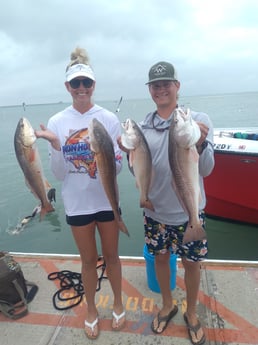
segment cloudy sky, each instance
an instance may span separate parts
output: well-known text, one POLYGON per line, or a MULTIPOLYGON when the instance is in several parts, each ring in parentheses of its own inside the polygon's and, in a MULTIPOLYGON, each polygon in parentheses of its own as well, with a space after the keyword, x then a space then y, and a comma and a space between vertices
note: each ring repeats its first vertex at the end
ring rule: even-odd
POLYGON ((163 60, 172 62, 176 68, 181 85, 181 95, 186 96, 192 95, 252 91, 258 91, 258 0, 252 0, 112 0, 8 0, 1 3, 0 22, 0 88, 0 106, 20 104, 24 102, 30 104, 60 102, 70 102, 70 97, 64 86, 64 72, 70 58, 71 51, 78 45, 87 50, 97 79, 95 100, 117 100, 122 96, 126 98, 149 98, 146 82, 149 68, 156 62, 163 60))

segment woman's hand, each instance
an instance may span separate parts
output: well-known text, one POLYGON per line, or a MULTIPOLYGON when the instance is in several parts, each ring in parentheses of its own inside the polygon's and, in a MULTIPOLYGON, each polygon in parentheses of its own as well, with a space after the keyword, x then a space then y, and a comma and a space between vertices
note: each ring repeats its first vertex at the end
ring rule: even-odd
POLYGON ((59 140, 55 134, 51 131, 46 128, 42 123, 40 126, 41 130, 36 130, 34 131, 37 138, 42 138, 48 140, 54 149, 60 151, 61 149, 60 141, 59 140))

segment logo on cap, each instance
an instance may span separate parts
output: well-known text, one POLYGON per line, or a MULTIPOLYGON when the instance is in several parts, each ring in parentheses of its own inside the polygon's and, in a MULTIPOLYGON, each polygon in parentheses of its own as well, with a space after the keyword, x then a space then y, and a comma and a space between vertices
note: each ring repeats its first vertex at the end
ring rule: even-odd
POLYGON ((153 69, 154 74, 158 76, 158 75, 162 75, 162 74, 166 73, 166 67, 160 64, 157 66, 156 66, 154 70, 153 69))

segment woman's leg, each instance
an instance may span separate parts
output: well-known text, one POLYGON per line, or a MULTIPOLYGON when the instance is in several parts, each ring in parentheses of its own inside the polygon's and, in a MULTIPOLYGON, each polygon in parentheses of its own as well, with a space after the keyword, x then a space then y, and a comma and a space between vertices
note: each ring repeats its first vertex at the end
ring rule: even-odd
MULTIPOLYGON (((106 265, 108 279, 109 279, 114 296, 113 310, 118 316, 123 312, 122 295, 122 279, 121 264, 118 252, 119 234, 119 230, 116 221, 110 221, 108 222, 98 222, 97 224, 101 240, 102 252, 106 265)), ((124 323, 125 319, 124 317, 119 320, 118 325, 118 328, 120 324, 124 323)))
POLYGON ((86 317, 87 322, 92 323, 96 318, 98 314, 95 302, 95 298, 97 283, 97 274, 96 267, 98 256, 96 245, 95 234, 95 222, 93 222, 84 226, 71 226, 74 238, 78 248, 80 254, 82 266, 82 280, 87 304, 86 317))

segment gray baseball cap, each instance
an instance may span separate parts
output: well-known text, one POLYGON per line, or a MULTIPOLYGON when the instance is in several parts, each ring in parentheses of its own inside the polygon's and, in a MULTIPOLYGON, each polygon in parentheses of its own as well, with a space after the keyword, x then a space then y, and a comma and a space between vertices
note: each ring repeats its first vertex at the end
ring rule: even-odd
POLYGON ((171 81, 176 81, 177 79, 175 70, 174 66, 170 63, 163 61, 161 61, 152 66, 149 71, 149 80, 146 84, 146 85, 156 81, 166 80, 171 81))

